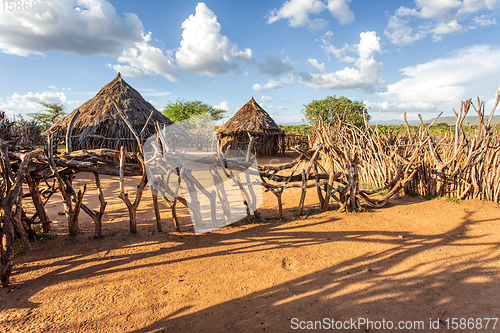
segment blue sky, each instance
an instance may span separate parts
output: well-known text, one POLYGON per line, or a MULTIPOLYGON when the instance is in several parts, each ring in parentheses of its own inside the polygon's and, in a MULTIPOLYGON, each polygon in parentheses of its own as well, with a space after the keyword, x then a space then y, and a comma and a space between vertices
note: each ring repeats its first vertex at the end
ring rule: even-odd
POLYGON ((64 104, 69 112, 91 98, 120 71, 124 79, 160 110, 168 103, 177 99, 196 100, 227 110, 230 117, 253 96, 278 124, 301 123, 303 105, 330 95, 344 96, 364 102, 375 119, 382 106, 381 120, 400 119, 405 111, 410 119, 417 119, 418 112, 427 120, 444 110, 444 115, 453 115, 452 108, 459 109, 461 100, 479 97, 486 102, 486 112, 491 111, 495 95, 500 85, 500 0, 434 0, 392 1, 329 0, 209 1, 55 0, 23 1, 24 7, 17 6, 15 1, 6 0, 0 4, 0 108, 12 116, 40 110, 39 102, 55 102, 64 104))

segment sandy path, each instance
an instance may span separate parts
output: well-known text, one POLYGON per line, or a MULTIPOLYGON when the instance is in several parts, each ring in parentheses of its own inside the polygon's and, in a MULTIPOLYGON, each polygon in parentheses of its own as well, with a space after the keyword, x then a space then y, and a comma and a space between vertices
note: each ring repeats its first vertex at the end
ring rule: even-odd
MULTIPOLYGON (((117 197, 117 185, 114 179, 104 178, 105 194, 108 204, 103 231, 109 235, 100 241, 91 238, 93 227, 90 219, 82 213, 80 224, 83 234, 69 238, 59 198, 52 201, 48 207, 57 237, 44 243, 33 242, 33 252, 17 255, 11 287, 0 289, 0 332, 254 332, 259 331, 286 332, 295 327, 328 318, 343 320, 365 318, 377 325, 376 321, 407 321, 414 325, 424 322, 422 329, 398 330, 408 332, 492 332, 500 330, 500 322, 495 329, 447 329, 446 318, 500 318, 500 210, 497 204, 475 200, 458 204, 442 199, 428 200, 406 196, 392 201, 388 207, 359 213, 318 212, 314 189, 308 192, 306 209, 310 214, 299 219, 294 211, 298 201, 297 192, 289 191, 284 194, 285 218, 277 221, 276 198, 267 192, 261 210, 266 220, 252 224, 240 223, 200 236, 195 236, 185 209, 181 221, 182 234, 174 232, 169 211, 164 207, 162 212, 164 232, 155 231, 154 215, 148 190, 139 210, 138 234, 129 234, 126 208, 117 197), (438 329, 431 330, 429 319, 437 320, 438 329)), ((342 332, 382 332, 387 330, 361 326, 347 329, 342 332)), ((86 201, 92 206, 98 207, 93 189, 89 187, 86 201)), ((131 192, 138 179, 131 179, 129 183, 131 192)), ((75 182, 83 183, 87 174, 75 182)))

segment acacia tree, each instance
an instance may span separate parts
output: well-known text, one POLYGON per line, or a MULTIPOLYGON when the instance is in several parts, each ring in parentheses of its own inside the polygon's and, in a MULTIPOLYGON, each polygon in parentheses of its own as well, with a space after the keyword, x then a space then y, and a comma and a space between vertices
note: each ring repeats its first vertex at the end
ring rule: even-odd
POLYGON ((44 109, 43 111, 28 114, 29 117, 40 124, 43 132, 52 125, 59 119, 66 115, 64 111, 64 105, 57 103, 49 103, 41 102, 41 104, 44 109))
MULTIPOLYGON (((304 115, 304 119, 314 126, 320 121, 326 122, 335 121, 337 118, 337 114, 340 118, 345 114, 344 120, 353 124, 358 127, 363 127, 364 125, 363 114, 367 109, 362 101, 354 101, 343 96, 337 97, 334 95, 321 100, 314 100, 310 103, 304 105, 305 109, 301 111, 304 115)), ((369 118, 368 113, 367 116, 369 118)))
POLYGON ((210 114, 213 121, 220 120, 224 118, 226 111, 221 109, 215 108, 207 104, 205 104, 200 101, 187 101, 183 99, 178 99, 174 102, 171 102, 164 107, 163 112, 164 115, 172 120, 172 121, 177 122, 199 115, 206 113, 210 114))

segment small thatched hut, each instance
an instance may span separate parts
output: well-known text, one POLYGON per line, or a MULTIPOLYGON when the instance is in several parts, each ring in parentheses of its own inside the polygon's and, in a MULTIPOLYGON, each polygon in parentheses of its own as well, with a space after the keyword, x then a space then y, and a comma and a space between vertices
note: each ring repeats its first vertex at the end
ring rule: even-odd
POLYGON ((221 147, 223 151, 230 149, 235 151, 239 150, 246 151, 250 139, 249 135, 256 138, 254 145, 254 153, 259 156, 274 155, 284 153, 285 145, 285 134, 274 121, 266 111, 262 109, 253 98, 248 102, 229 120, 225 124, 218 128, 217 133, 221 147))
POLYGON ((125 146, 128 151, 137 151, 137 143, 132 133, 123 120, 109 96, 113 97, 137 133, 141 132, 153 110, 153 114, 144 132, 145 139, 156 133, 155 125, 157 121, 160 126, 173 124, 173 122, 158 111, 149 103, 134 89, 122 79, 120 72, 116 77, 99 91, 96 96, 86 102, 69 114, 55 122, 44 134, 47 135, 50 130, 59 141, 65 140, 68 125, 79 111, 74 123, 71 134, 71 145, 73 150, 107 148, 120 150, 120 146, 125 146))

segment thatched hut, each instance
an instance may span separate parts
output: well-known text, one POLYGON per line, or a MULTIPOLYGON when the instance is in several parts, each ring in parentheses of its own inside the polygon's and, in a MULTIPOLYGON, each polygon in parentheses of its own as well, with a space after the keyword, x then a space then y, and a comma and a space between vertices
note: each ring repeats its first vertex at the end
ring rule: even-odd
POLYGON ((225 151, 229 149, 236 151, 240 150, 246 151, 250 140, 250 136, 255 137, 253 152, 259 156, 276 155, 284 152, 285 146, 285 134, 279 127, 265 110, 260 107, 253 98, 248 102, 228 121, 217 129, 217 133, 222 150, 225 151))
POLYGON ((125 146, 128 151, 137 151, 137 143, 132 133, 125 123, 109 96, 113 97, 137 133, 141 133, 152 111, 153 114, 143 133, 145 139, 156 133, 155 125, 156 121, 160 126, 173 124, 173 122, 158 111, 140 95, 137 91, 124 81, 119 72, 116 77, 99 91, 96 96, 86 102, 69 114, 55 122, 44 134, 52 132, 57 140, 64 141, 69 124, 78 112, 71 133, 71 145, 73 150, 107 148, 120 150, 120 146, 125 146))

